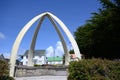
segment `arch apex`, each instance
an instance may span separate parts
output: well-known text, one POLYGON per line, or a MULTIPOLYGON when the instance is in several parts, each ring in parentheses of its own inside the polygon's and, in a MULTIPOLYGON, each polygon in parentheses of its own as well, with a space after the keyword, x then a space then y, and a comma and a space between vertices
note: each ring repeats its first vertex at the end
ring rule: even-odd
POLYGON ((48 12, 44 12, 45 14, 49 14, 51 12, 46 11, 48 12))

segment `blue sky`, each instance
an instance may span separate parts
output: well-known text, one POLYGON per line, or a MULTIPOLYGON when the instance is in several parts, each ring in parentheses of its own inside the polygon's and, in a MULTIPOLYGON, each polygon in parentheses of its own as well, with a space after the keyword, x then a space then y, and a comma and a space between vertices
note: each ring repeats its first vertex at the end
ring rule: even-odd
MULTIPOLYGON (((72 33, 73 34, 74 32, 79 26, 84 25, 85 22, 91 17, 91 13, 93 12, 97 12, 97 10, 100 6, 99 2, 96 0, 0 0, 0 53, 2 53, 7 56, 9 56, 10 55, 13 44, 19 32, 23 27, 26 23, 34 17, 44 12, 50 12, 55 15, 65 23, 65 24, 72 33)), ((59 40, 60 42, 60 40, 57 34, 52 25, 47 18, 46 18, 43 23, 39 32, 38 38, 36 44, 36 49, 47 49, 47 50, 51 48, 56 49, 60 47, 61 46, 59 40)), ((29 49, 30 44, 33 33, 37 23, 35 23, 30 29, 25 36, 20 46, 18 53, 21 54, 27 49, 29 49)), ((63 34, 67 43, 68 46, 71 46, 70 45, 69 41, 65 35, 66 34, 63 34)))

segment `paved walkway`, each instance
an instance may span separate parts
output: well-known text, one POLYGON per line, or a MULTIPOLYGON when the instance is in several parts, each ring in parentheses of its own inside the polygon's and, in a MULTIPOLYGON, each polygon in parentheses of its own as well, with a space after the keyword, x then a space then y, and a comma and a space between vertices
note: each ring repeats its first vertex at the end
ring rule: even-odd
POLYGON ((67 76, 39 76, 37 77, 16 77, 15 80, 67 80, 67 76))

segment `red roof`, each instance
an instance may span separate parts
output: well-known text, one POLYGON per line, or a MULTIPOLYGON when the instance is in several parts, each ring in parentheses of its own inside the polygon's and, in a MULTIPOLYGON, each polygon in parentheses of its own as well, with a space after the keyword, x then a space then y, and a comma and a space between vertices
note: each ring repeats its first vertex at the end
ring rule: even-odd
POLYGON ((70 54, 71 56, 71 58, 76 58, 76 55, 74 54, 70 54))

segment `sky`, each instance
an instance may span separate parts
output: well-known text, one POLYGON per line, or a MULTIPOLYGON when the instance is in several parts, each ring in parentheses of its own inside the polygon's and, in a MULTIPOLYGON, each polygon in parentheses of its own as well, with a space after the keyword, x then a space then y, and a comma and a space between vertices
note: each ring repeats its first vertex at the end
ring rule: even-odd
MULTIPOLYGON (((0 0, 0 54, 4 54, 6 58, 10 56, 12 47, 17 36, 20 31, 24 26, 26 24, 33 18, 38 15, 45 12, 50 12, 56 16, 64 22, 64 23, 73 35, 74 35, 74 33, 78 27, 85 24, 86 22, 86 20, 90 19, 92 11, 93 12, 97 12, 100 5, 98 1, 99 0, 0 0)), ((47 18, 46 17, 42 24, 38 35, 36 44, 35 49, 42 49, 46 50, 47 57, 48 56, 52 56, 54 51, 56 56, 62 56, 63 54, 63 50, 62 45, 58 36, 53 26, 47 18)), ((30 45, 34 31, 37 25, 37 22, 33 24, 33 25, 25 35, 23 39, 19 48, 18 54, 22 54, 31 47, 30 46, 30 45)), ((68 39, 62 30, 61 30, 66 41, 68 48, 68 49, 72 49, 71 45, 68 39)))

